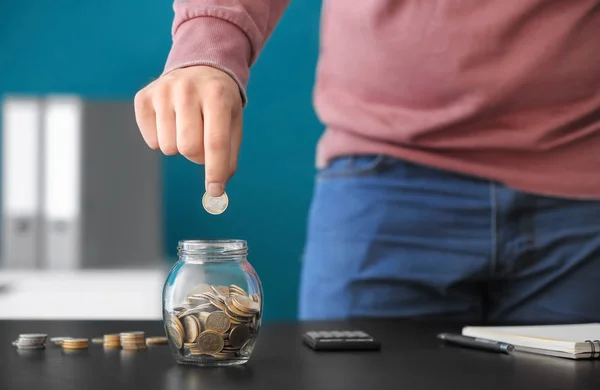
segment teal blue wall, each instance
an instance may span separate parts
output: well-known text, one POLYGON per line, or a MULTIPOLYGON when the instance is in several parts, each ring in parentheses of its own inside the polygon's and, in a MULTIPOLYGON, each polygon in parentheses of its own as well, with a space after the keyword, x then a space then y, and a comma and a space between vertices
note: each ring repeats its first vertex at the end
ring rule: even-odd
MULTIPOLYGON (((229 186, 230 206, 226 213, 217 217, 206 214, 201 205, 204 184, 203 169, 180 157, 163 158, 165 238, 168 258, 174 258, 177 240, 187 238, 242 238, 249 241, 250 260, 261 276, 266 294, 265 317, 273 319, 286 319, 295 317, 298 280, 306 217, 313 183, 314 147, 322 129, 312 109, 311 98, 317 52, 320 0, 293 1, 253 69, 249 89, 250 104, 245 111, 244 137, 238 173, 229 186)), ((8 93, 41 93, 54 92, 77 93, 90 98, 132 99, 137 90, 159 75, 170 45, 171 4, 170 0, 105 0, 101 1, 61 0, 28 0, 24 1, 0 1, 0 95, 8 93)))

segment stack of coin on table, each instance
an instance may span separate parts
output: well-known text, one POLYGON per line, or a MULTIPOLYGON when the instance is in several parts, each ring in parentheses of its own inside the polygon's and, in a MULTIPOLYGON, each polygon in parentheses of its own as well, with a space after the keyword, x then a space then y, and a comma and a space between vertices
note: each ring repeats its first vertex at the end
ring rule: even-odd
POLYGON ((145 333, 141 331, 134 332, 126 332, 120 333, 120 344, 122 349, 129 350, 141 350, 147 348, 146 343, 145 337, 145 333))
POLYGON ((51 342, 58 346, 62 346, 63 341, 66 339, 71 339, 74 337, 54 337, 50 338, 50 340, 51 342))
MULTIPOLYGON (((118 334, 108 334, 101 338, 92 338, 93 344, 103 344, 105 348, 109 349, 114 348, 122 348, 128 350, 142 350, 146 349, 146 345, 153 345, 168 344, 167 338, 162 336, 145 338, 144 332, 138 331, 134 332, 125 332, 118 334)), ((47 337, 47 334, 21 334, 18 339, 11 344, 19 349, 44 349, 47 337)), ((49 340, 54 344, 61 347, 67 351, 86 349, 89 347, 89 339, 85 338, 61 337, 53 337, 49 340)))
POLYGON ((121 346, 121 335, 119 334, 107 334, 103 336, 103 346, 106 348, 120 348, 121 346))
POLYGON ((174 346, 186 356, 201 355, 211 356, 218 359, 233 359, 242 355, 245 347, 251 343, 257 334, 261 316, 261 307, 260 296, 256 294, 248 295, 242 288, 235 285, 228 286, 214 286, 206 284, 202 284, 195 287, 187 294, 186 301, 169 313, 165 320, 165 325, 169 338, 174 346))
POLYGON ((62 340, 62 342, 61 347, 62 345, 63 350, 68 351, 80 350, 89 348, 88 347, 89 343, 87 338, 66 338, 62 340))
POLYGON ((155 337, 147 337, 146 339, 146 343, 148 346, 153 345, 163 345, 168 344, 168 339, 165 337, 161 336, 157 336, 155 337))
POLYGON ((41 349, 45 348, 45 343, 47 338, 47 334, 21 334, 17 340, 12 343, 19 349, 41 349))

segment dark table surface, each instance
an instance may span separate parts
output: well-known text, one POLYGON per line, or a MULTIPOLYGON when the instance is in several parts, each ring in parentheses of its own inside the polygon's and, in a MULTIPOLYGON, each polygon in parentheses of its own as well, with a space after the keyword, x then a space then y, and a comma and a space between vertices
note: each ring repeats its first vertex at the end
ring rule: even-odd
POLYGON ((264 325, 252 358, 246 365, 227 368, 200 368, 175 364, 168 346, 154 346, 143 352, 106 351, 100 346, 90 344, 89 351, 73 355, 63 353, 60 348, 50 346, 41 351, 22 353, 10 344, 21 333, 47 333, 50 337, 61 336, 100 337, 104 334, 134 330, 144 330, 148 336, 165 334, 160 322, 38 321, 0 321, 0 389, 90 390, 151 389, 287 389, 342 389, 346 390, 401 389, 413 390, 428 389, 494 390, 519 389, 600 389, 600 361, 580 361, 524 354, 503 355, 440 345, 435 336, 440 331, 459 331, 460 327, 401 321, 365 321, 346 323, 284 323, 264 325), (335 328, 361 329, 379 338, 384 346, 380 352, 324 352, 317 353, 305 347, 300 341, 303 330, 314 329, 321 330, 335 328))

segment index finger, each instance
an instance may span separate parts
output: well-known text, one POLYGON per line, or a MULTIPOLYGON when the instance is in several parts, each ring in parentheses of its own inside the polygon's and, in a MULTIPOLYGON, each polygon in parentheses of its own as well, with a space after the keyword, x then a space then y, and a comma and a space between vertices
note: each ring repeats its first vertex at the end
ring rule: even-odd
POLYGON ((219 196, 223 193, 226 183, 230 176, 230 159, 231 137, 231 111, 222 101, 206 101, 203 106, 204 124, 205 168, 206 190, 210 196, 219 196))

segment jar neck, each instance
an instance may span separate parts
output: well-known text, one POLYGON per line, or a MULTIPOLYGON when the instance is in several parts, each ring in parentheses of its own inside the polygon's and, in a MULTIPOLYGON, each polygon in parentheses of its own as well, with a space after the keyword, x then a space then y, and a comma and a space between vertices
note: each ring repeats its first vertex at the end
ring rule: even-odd
POLYGON ((211 262, 245 261, 248 249, 246 241, 242 240, 185 240, 178 243, 178 250, 179 260, 185 262, 200 263, 211 262))

